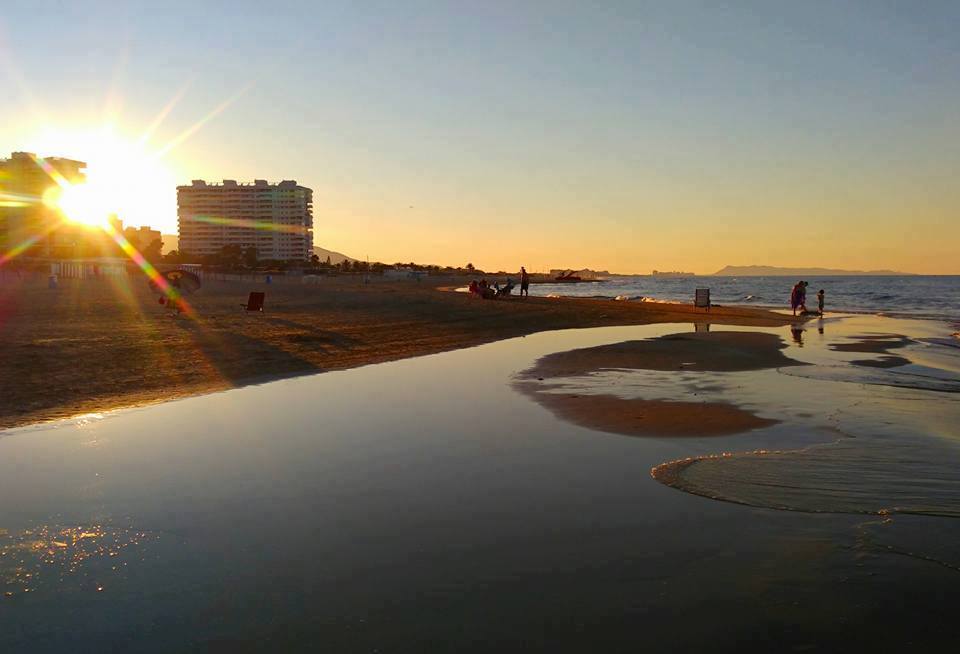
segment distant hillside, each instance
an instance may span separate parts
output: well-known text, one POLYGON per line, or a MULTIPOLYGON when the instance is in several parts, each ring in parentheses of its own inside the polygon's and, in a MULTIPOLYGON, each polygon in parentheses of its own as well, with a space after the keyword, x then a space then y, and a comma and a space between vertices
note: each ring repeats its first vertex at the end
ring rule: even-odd
POLYGON ((319 256, 321 262, 325 261, 328 256, 330 257, 330 262, 333 264, 337 264, 345 260, 355 261, 356 259, 335 251, 331 251, 318 246, 313 246, 313 253, 319 256))
POLYGON ((718 276, 779 276, 798 277, 837 276, 904 276, 913 274, 889 270, 860 271, 823 268, 792 268, 769 266, 750 265, 752 266, 727 266, 713 275, 718 276))

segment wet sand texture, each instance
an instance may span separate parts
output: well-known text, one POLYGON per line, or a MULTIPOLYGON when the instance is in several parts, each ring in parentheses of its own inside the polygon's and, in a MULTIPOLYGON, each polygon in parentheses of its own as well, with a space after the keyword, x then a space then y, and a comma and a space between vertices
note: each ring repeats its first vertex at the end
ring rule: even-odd
POLYGON ((583 395, 536 392, 531 395, 537 402, 549 409, 559 418, 586 428, 604 432, 632 436, 698 437, 728 435, 772 425, 777 421, 762 418, 730 404, 701 402, 686 402, 621 398, 611 395, 583 395))
POLYGON ((830 344, 830 349, 841 352, 853 352, 878 354, 885 355, 878 358, 868 359, 861 359, 850 361, 852 365, 885 369, 898 367, 910 363, 909 359, 888 353, 892 349, 902 348, 913 342, 908 337, 897 334, 887 334, 883 335, 861 335, 852 337, 852 342, 830 344))
POLYGON ((576 377, 607 369, 639 369, 663 371, 750 371, 803 364, 783 355, 784 343, 778 335, 754 332, 708 332, 674 334, 646 340, 631 341, 552 354, 542 358, 530 369, 521 373, 518 388, 562 419, 584 427, 610 433, 637 436, 716 436, 732 434, 772 425, 776 423, 730 404, 720 403, 651 400, 604 395, 550 392, 537 382, 547 379, 576 377))
POLYGON ((783 355, 782 351, 786 346, 781 337, 774 334, 751 332, 715 332, 674 334, 651 339, 626 342, 551 354, 539 360, 535 366, 522 375, 526 378, 544 378, 578 376, 605 369, 639 369, 665 371, 674 370, 703 371, 749 371, 800 365, 804 365, 783 355))

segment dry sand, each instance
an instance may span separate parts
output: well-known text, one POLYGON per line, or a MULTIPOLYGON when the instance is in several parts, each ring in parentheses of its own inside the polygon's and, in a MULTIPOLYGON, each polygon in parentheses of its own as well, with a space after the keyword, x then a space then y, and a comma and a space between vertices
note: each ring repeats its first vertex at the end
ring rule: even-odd
POLYGON ((64 280, 58 289, 47 289, 45 280, 0 283, 0 355, 4 364, 0 385, 0 428, 159 401, 283 377, 351 367, 450 350, 546 330, 662 322, 703 322, 776 326, 793 323, 792 317, 751 308, 715 307, 709 313, 691 306, 578 299, 514 298, 486 302, 461 293, 438 291, 439 286, 464 283, 462 279, 431 278, 422 282, 389 282, 376 278, 366 285, 359 277, 329 277, 314 285, 211 282, 190 299, 197 318, 170 317, 141 278, 130 278, 129 284, 110 280, 64 280), (266 290, 266 313, 249 314, 239 309, 251 290, 266 290))
POLYGON ((539 382, 553 378, 585 376, 605 369, 627 369, 703 371, 749 371, 804 364, 783 355, 784 341, 775 334, 748 332, 706 332, 676 334, 640 341, 632 341, 555 353, 542 358, 530 369, 521 374, 517 387, 559 417, 579 425, 606 432, 636 436, 718 436, 746 431, 776 423, 729 404, 717 403, 630 399, 604 395, 547 392, 547 388, 539 382))

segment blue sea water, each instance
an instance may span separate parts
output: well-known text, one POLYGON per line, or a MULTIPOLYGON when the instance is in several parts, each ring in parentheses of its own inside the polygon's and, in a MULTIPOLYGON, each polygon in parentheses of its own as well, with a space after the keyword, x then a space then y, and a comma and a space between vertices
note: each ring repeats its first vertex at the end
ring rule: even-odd
MULTIPOLYGON (((826 310, 862 313, 875 313, 950 320, 960 320, 960 276, 832 276, 808 278, 808 307, 816 308, 816 294, 819 289, 825 289, 826 310)), ((762 307, 789 308, 790 289, 798 280, 783 276, 749 277, 702 276, 685 278, 670 278, 647 276, 611 277, 603 282, 571 284, 533 284, 530 293, 543 296, 552 294, 582 297, 610 297, 625 296, 632 299, 645 298, 675 301, 692 301, 695 288, 710 288, 712 301, 716 304, 756 305, 762 307)))

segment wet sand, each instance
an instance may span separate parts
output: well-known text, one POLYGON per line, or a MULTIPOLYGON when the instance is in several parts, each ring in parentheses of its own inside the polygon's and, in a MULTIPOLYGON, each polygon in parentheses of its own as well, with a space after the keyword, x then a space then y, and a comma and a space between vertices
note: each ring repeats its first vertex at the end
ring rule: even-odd
POLYGON ((542 358, 532 367, 519 375, 516 387, 559 417, 584 427, 606 432, 634 436, 659 436, 682 437, 727 435, 769 426, 776 423, 728 403, 700 401, 692 397, 682 402, 637 398, 623 398, 610 394, 554 392, 549 380, 582 378, 606 370, 697 371, 755 371, 803 364, 782 354, 787 345, 781 337, 769 333, 724 331, 719 332, 681 333, 555 353, 542 358))
POLYGON ((777 421, 762 418, 730 404, 710 402, 677 402, 632 398, 626 399, 611 395, 587 395, 534 392, 532 396, 538 403, 552 411, 557 417, 586 428, 609 433, 636 436, 694 437, 709 436, 724 436, 773 425, 777 421))
POLYGON ((788 346, 779 335, 765 333, 725 331, 721 332, 679 333, 646 340, 638 340, 553 354, 541 359, 524 376, 541 378, 581 375, 604 369, 682 370, 697 371, 741 371, 758 370, 802 364, 783 355, 782 350, 788 346))
POLYGON ((911 339, 899 334, 889 334, 887 335, 856 335, 851 338, 852 342, 847 342, 830 345, 833 351, 846 352, 857 352, 884 355, 877 358, 852 360, 850 363, 858 366, 880 368, 893 368, 909 364, 909 359, 888 353, 892 349, 902 348, 911 343, 911 339))
POLYGON ((0 382, 0 428, 167 400, 281 378, 347 368, 452 350, 547 330, 650 323, 707 321, 726 324, 783 325, 793 322, 792 317, 751 308, 715 307, 708 313, 688 305, 637 303, 579 299, 517 298, 486 302, 461 293, 438 291, 438 287, 462 286, 464 279, 429 278, 422 283, 385 281, 374 277, 368 285, 358 276, 329 277, 310 285, 252 282, 211 282, 189 299, 197 318, 170 317, 139 276, 123 280, 63 280, 59 289, 47 289, 45 279, 18 283, 7 280, 0 287, 0 354, 5 366, 0 382), (239 309, 249 291, 266 291, 266 311, 262 314, 248 314, 239 309))

